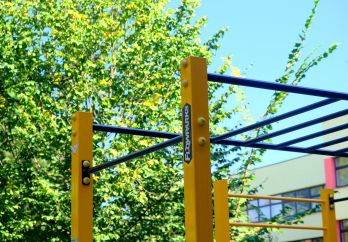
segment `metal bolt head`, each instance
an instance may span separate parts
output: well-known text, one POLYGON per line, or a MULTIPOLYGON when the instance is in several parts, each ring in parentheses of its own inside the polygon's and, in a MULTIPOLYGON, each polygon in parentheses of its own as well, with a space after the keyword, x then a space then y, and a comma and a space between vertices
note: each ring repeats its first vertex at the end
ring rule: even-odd
POLYGON ((87 168, 88 167, 90 167, 90 162, 88 160, 84 160, 83 162, 83 166, 87 168))
POLYGON ((83 184, 87 185, 90 184, 90 178, 88 177, 84 177, 83 180, 83 184))
POLYGON ((180 62, 181 67, 186 68, 188 65, 188 61, 185 59, 180 62))
POLYGON ((200 126, 204 126, 206 122, 205 118, 203 117, 199 117, 197 120, 197 122, 199 125, 200 126))
POLYGON ((330 209, 333 209, 334 208, 334 204, 330 204, 330 209))
POLYGON ((202 146, 206 144, 206 138, 204 137, 199 137, 198 142, 200 146, 202 146))
POLYGON ((77 135, 77 132, 74 130, 73 129, 72 134, 74 137, 77 135))
POLYGON ((181 83, 183 87, 188 87, 188 81, 186 80, 181 80, 181 83))

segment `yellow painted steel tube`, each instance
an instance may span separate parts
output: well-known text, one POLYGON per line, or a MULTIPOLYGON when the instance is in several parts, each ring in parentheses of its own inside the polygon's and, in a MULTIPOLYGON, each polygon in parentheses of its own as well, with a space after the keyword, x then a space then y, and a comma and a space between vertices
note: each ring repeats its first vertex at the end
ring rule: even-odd
POLYGON ((274 228, 278 228, 295 229, 314 230, 327 230, 326 227, 310 226, 291 225, 277 224, 271 224, 253 223, 230 223, 231 226, 242 227, 259 227, 274 228))
POLYGON ((228 196, 228 184, 226 180, 219 180, 214 182, 214 212, 215 218, 214 216, 215 226, 215 236, 216 242, 228 242, 230 241, 229 234, 229 219, 228 196))
POLYGON ((184 173, 184 194, 185 216, 185 234, 187 242, 213 242, 213 237, 212 197, 212 189, 210 153, 209 117, 208 104, 208 93, 207 64, 206 59, 197 57, 189 57, 181 62, 181 92, 182 100, 183 122, 184 173))
POLYGON ((334 195, 334 191, 331 189, 323 189, 320 191, 320 195, 321 199, 325 200, 326 202, 322 207, 322 216, 323 226, 328 228, 324 232, 323 238, 323 242, 336 242, 338 241, 337 234, 336 221, 335 210, 335 206, 334 204, 330 205, 330 198, 332 198, 333 200, 334 195))
POLYGON ((92 179, 85 179, 83 182, 82 175, 82 168, 88 166, 92 167, 92 139, 93 135, 92 126, 92 113, 82 112, 78 112, 73 116, 72 129, 72 194, 71 235, 71 241, 82 242, 93 242, 93 236, 92 232, 93 228, 93 194, 92 179))
POLYGON ((235 194, 228 194, 229 197, 245 198, 250 199, 261 199, 278 200, 287 201, 302 202, 319 203, 324 204, 325 202, 324 200, 320 199, 314 199, 298 198, 284 197, 266 196, 253 195, 235 194))

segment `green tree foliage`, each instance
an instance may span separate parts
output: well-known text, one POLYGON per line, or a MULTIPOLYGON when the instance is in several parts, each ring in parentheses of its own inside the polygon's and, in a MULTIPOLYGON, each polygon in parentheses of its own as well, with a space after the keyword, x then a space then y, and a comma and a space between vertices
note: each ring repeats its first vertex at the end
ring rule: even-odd
MULTIPOLYGON (((22 240, 31 241, 69 241, 70 234, 70 118, 75 111, 92 111, 95 123, 112 124, 121 126, 181 132, 178 69, 180 60, 190 55, 210 58, 218 47, 218 42, 225 30, 220 31, 204 44, 198 38, 207 18, 194 18, 194 10, 198 5, 197 1, 185 0, 176 8, 166 8, 167 0, 116 1, 106 0, 20 1, 9 0, 0 2, 0 54, 0 104, 1 120, 0 125, 1 161, 0 172, 0 241, 22 240)), ((100 241, 150 241, 183 240, 184 226, 181 160, 179 153, 173 150, 156 154, 95 174, 95 240, 100 241)), ((127 136, 115 136, 96 133, 94 152, 96 163, 145 147, 159 141, 127 136)))
MULTIPOLYGON (((200 2, 195 0, 183 0, 177 8, 167 8, 168 0, 67 0, 53 1, 31 0, 2 0, 0 4, 0 116, 0 241, 70 241, 70 118, 75 111, 92 111, 95 123, 177 132, 181 132, 179 80, 178 68, 180 60, 190 55, 205 57, 210 61, 219 46, 219 42, 226 30, 220 30, 205 43, 200 42, 199 36, 207 21, 206 17, 196 18, 193 12, 200 2)), ((94 232, 96 241, 183 241, 184 231, 183 186, 180 145, 95 174, 94 205, 94 232)), ((217 134, 226 130, 220 127, 223 121, 235 117, 249 119, 244 91, 235 85, 226 89, 218 84, 212 84, 209 89, 212 133, 217 134), (225 104, 232 97, 239 103, 232 107, 225 104)), ((151 145, 161 140, 122 135, 98 134, 94 135, 94 163, 99 164, 108 160, 151 145)), ((231 165, 240 162, 242 157, 245 170, 259 159, 262 152, 257 150, 245 154, 238 148, 216 147, 213 157, 214 177, 223 178, 228 176, 231 165), (242 156, 229 160, 226 155, 239 152, 242 156)), ((277 81, 290 84, 290 75, 298 76, 294 84, 304 77, 304 73, 322 59, 306 59, 297 71, 291 72, 298 60, 304 38, 295 46, 284 76, 277 81)), ((273 115, 280 106, 285 95, 276 93, 265 115, 273 115)), ((240 190, 248 189, 246 180, 251 178, 247 175, 242 175, 231 184, 240 190)), ((237 76, 238 70, 231 66, 231 58, 227 57, 219 73, 231 72, 237 76)), ((303 38, 310 25, 311 19, 306 26, 303 38)), ((235 217, 243 216, 237 210, 235 217)), ((236 209, 241 204, 232 204, 236 209)), ((237 236, 245 236, 244 232, 237 236)))

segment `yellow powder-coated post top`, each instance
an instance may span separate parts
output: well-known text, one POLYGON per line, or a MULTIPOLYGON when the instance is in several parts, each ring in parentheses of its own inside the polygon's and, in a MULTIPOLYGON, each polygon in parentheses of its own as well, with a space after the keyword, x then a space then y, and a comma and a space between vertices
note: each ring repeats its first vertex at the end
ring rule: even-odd
POLYGON ((93 137, 92 128, 92 114, 85 112, 78 112, 73 116, 72 131, 72 213, 71 224, 72 228, 71 235, 71 240, 77 242, 93 242, 93 236, 92 232, 93 226, 93 195, 92 180, 89 174, 87 172, 87 176, 83 177, 83 170, 92 167, 92 135, 93 137))
POLYGON ((184 167, 184 194, 185 214, 186 242, 213 242, 212 208, 212 186, 210 164, 210 144, 209 127, 208 94, 207 65, 205 58, 189 57, 181 62, 181 92, 182 96, 183 128, 184 167))

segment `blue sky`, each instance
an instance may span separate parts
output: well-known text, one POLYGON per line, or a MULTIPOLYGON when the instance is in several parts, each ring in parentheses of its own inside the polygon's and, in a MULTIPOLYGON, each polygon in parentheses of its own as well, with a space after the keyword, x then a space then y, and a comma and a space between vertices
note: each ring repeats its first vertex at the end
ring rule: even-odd
MULTIPOLYGON (((220 49, 210 68, 210 71, 216 70, 222 63, 221 58, 229 54, 233 55, 233 65, 241 69, 246 77, 268 81, 273 81, 282 74, 290 51, 297 40, 306 19, 309 15, 314 1, 294 0, 267 0, 263 1, 239 0, 202 0, 202 4, 196 13, 197 17, 208 16, 208 24, 202 35, 203 40, 207 38, 223 27, 229 27, 229 32, 225 35, 220 49)), ((329 57, 308 73, 305 80, 299 85, 343 92, 348 92, 348 0, 321 0, 303 51, 304 56, 320 45, 319 53, 334 43, 339 43, 339 48, 329 57)), ((260 91, 247 89, 252 114, 256 117, 261 114, 260 110, 263 110, 271 93, 267 91, 260 91)), ((297 123, 317 117, 326 112, 338 111, 346 106, 340 103, 319 111, 315 111, 278 124, 275 129, 286 127, 291 123, 297 123)), ((291 95, 282 108, 281 113, 318 101, 320 99, 304 97, 297 95, 291 95)), ((281 161, 303 155, 296 153, 270 151, 265 154, 263 165, 281 161)), ((302 130, 293 135, 287 135, 286 139, 321 129, 318 125, 308 129, 302 130)), ((304 143, 304 146, 320 142, 320 139, 304 143)), ((279 137, 276 141, 285 141, 283 137, 279 137)))

